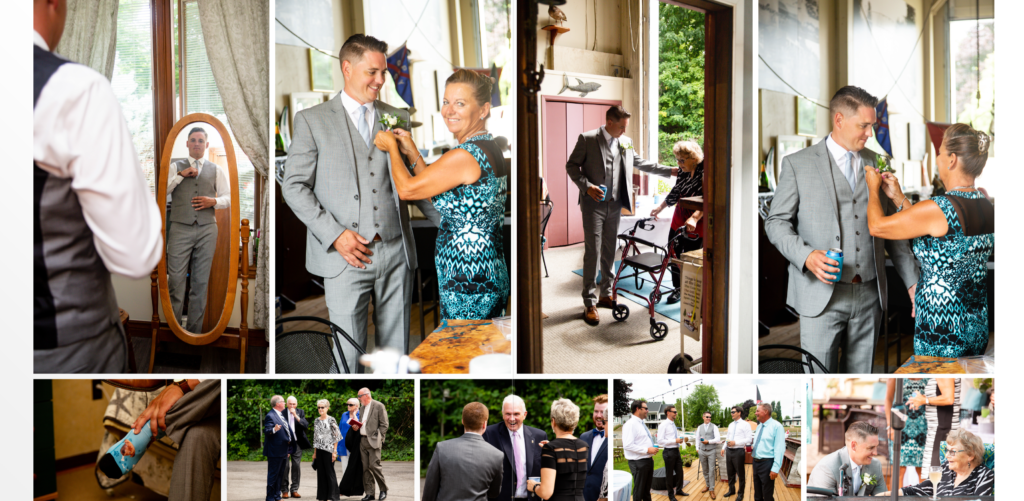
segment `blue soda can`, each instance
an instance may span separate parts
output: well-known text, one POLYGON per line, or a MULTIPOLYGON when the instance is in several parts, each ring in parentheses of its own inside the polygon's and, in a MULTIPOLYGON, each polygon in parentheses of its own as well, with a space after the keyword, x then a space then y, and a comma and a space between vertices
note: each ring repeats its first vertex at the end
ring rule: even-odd
POLYGON ((831 283, 835 283, 840 280, 842 271, 843 263, 843 253, 841 249, 835 248, 830 248, 826 255, 829 258, 838 262, 838 267, 840 271, 835 274, 835 278, 831 283))
POLYGON ((608 189, 607 186, 603 185, 602 185, 598 187, 603 191, 604 195, 602 197, 601 201, 606 201, 607 197, 607 193, 608 189))

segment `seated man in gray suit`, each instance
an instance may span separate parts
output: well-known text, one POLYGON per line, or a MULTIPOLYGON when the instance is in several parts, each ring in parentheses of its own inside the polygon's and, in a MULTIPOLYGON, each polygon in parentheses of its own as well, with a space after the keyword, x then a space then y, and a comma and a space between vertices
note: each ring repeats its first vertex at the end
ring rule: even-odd
POLYGON ((612 291, 613 269, 618 229, 622 209, 633 210, 632 172, 634 167, 642 171, 662 176, 677 175, 680 168, 664 166, 642 158, 637 154, 630 139, 624 135, 631 114, 620 106, 611 106, 606 113, 606 125, 579 135, 576 144, 566 163, 567 174, 579 189, 579 203, 581 207, 585 240, 582 294, 585 308, 583 318, 588 325, 598 325, 600 321, 597 307, 613 308, 612 291), (602 276, 599 299, 596 293, 596 278, 599 259, 602 276))
MULTIPOLYGON (((801 346, 822 362, 830 373, 871 373, 877 333, 887 301, 886 250, 904 284, 914 284, 907 290, 913 302, 919 268, 906 240, 887 241, 869 234, 867 218, 868 188, 864 179, 865 166, 876 167, 876 154, 864 149, 876 119, 877 99, 859 87, 847 86, 837 91, 830 103, 833 130, 826 140, 784 158, 770 213, 764 224, 767 237, 790 262, 787 301, 800 315, 801 346), (825 254, 831 247, 843 251, 842 270, 825 254)), ((883 195, 885 215, 895 212, 897 207, 883 195)))
POLYGON ((498 497, 501 489, 503 453, 486 442, 482 436, 486 429, 489 412, 484 404, 477 402, 472 402, 463 407, 462 421, 465 431, 463 436, 438 443, 429 464, 423 489, 422 501, 480 501, 498 497))
POLYGON ((203 326, 209 277, 217 242, 218 232, 215 210, 230 207, 230 184, 225 170, 214 163, 203 159, 208 147, 208 137, 206 131, 200 127, 194 127, 189 132, 186 144, 189 152, 189 158, 172 164, 167 183, 167 193, 171 195, 171 204, 168 214, 167 243, 167 266, 169 294, 176 321, 181 325, 186 276, 190 277, 189 305, 187 315, 187 325, 182 325, 188 332, 199 333, 204 332, 203 326))
POLYGON ((850 426, 845 435, 847 446, 822 458, 811 472, 808 482, 808 487, 816 487, 834 491, 840 496, 872 496, 874 492, 883 492, 887 490, 884 474, 878 460, 873 458, 876 453, 879 442, 877 428, 866 422, 855 422, 850 426))
MULTIPOLYGON (((356 34, 345 41, 339 55, 345 80, 344 89, 333 100, 296 113, 293 127, 293 139, 286 164, 282 188, 285 201, 307 228, 306 267, 310 273, 324 277, 325 298, 331 320, 365 348, 369 305, 372 298, 377 345, 408 353, 412 275, 417 267, 417 258, 406 202, 400 200, 392 182, 391 168, 409 168, 405 165, 390 166, 390 157, 372 144, 373 137, 381 130, 380 119, 385 113, 409 121, 409 114, 377 100, 385 81, 387 44, 370 36, 356 34)), ((440 217, 428 200, 414 202, 436 225, 440 217)), ((356 354, 355 347, 344 344, 342 354, 353 364, 356 354)))

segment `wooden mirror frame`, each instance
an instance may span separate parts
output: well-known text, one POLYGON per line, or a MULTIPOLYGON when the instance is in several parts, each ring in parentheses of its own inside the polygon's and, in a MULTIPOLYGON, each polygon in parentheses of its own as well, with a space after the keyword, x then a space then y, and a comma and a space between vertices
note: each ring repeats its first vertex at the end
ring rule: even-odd
POLYGON ((227 129, 218 119, 211 115, 203 113, 193 113, 183 117, 175 123, 165 141, 157 184, 157 201, 161 214, 162 234, 166 240, 167 180, 174 142, 185 126, 199 122, 204 122, 214 126, 223 140, 227 156, 231 194, 231 213, 228 257, 227 284, 224 307, 217 324, 211 331, 197 334, 186 331, 178 322, 171 307, 166 271, 166 242, 157 270, 157 277, 159 284, 159 294, 168 328, 183 342, 193 345, 205 345, 216 341, 224 332, 233 312, 238 278, 239 252, 235 251, 240 240, 239 211, 239 192, 237 167, 233 144, 227 129))

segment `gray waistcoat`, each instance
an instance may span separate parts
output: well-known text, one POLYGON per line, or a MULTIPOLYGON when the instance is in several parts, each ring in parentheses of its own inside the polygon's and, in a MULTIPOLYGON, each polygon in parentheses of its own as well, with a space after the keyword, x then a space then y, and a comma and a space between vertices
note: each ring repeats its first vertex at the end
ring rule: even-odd
POLYGON ((846 179, 828 151, 839 208, 843 266, 840 282, 850 283, 858 273, 865 282, 876 278, 875 259, 873 241, 869 232, 866 211, 868 200, 867 188, 863 170, 857 172, 856 192, 852 192, 846 179))
MULTIPOLYGON (((709 441, 714 439, 714 432, 712 428, 715 424, 709 425, 701 424, 698 430, 697 437, 698 439, 703 438, 709 441)), ((711 451, 716 448, 716 444, 710 444, 706 442, 699 444, 701 450, 706 451, 711 451)))
MULTIPOLYGON (((190 224, 196 223, 204 225, 215 223, 215 208, 211 207, 197 211, 192 207, 192 197, 201 196, 216 198, 217 164, 204 160, 202 169, 197 177, 184 178, 172 193, 172 199, 169 220, 175 222, 190 224)), ((191 160, 177 161, 175 173, 188 169, 191 165, 191 160)))
POLYGON ((401 224, 396 203, 397 198, 393 190, 390 175, 387 166, 387 154, 381 151, 373 144, 371 131, 371 143, 368 148, 357 128, 346 111, 345 115, 357 163, 356 174, 359 192, 356 196, 359 203, 359 214, 358 221, 338 221, 342 224, 349 226, 360 235, 370 241, 378 233, 385 242, 401 236, 401 224))

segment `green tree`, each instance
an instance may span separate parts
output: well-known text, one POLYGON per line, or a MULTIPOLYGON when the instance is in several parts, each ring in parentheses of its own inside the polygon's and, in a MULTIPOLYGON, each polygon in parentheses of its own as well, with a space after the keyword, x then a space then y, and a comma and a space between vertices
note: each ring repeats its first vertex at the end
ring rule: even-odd
POLYGON ((747 416, 747 420, 752 421, 756 421, 756 406, 750 408, 748 413, 747 416))
POLYGON ((681 428, 683 425, 683 416, 681 410, 683 407, 683 399, 677 399, 675 403, 677 413, 674 422, 676 426, 681 428))
POLYGON ((673 144, 680 139, 692 139, 703 145, 704 114, 705 14, 666 3, 660 3, 659 8, 659 95, 658 99, 659 111, 659 162, 674 166, 675 160, 671 150, 673 144))
POLYGON ((703 423, 703 415, 707 410, 713 413, 721 407, 717 391, 714 386, 708 385, 700 384, 695 387, 693 391, 684 401, 686 427, 691 429, 696 427, 703 423))
POLYGON ((613 382, 613 416, 628 416, 629 414, 630 397, 629 396, 632 391, 632 383, 630 383, 620 379, 615 379, 613 382))

